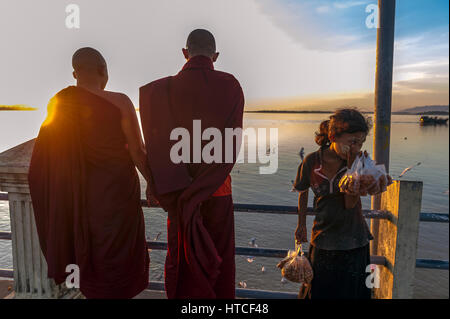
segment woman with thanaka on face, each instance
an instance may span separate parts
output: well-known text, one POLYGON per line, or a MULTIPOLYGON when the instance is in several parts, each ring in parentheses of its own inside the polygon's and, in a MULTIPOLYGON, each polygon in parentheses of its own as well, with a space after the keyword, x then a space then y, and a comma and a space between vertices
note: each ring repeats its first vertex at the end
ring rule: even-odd
MULTIPOLYGON (((367 275, 366 268, 370 263, 369 241, 373 239, 362 213, 360 196, 374 194, 379 191, 381 185, 375 185, 368 189, 361 189, 359 193, 342 193, 339 188, 339 182, 342 177, 352 165, 357 156, 362 156, 361 149, 370 129, 370 122, 358 111, 354 109, 341 109, 332 114, 329 120, 322 122, 316 136, 316 143, 320 146, 319 150, 307 155, 299 167, 294 186, 299 193, 298 208, 298 225, 295 233, 296 241, 300 243, 307 242, 306 218, 308 203, 308 191, 310 187, 314 194, 314 203, 313 208, 316 216, 313 224, 309 257, 314 273, 310 297, 314 299, 371 299, 371 292, 365 283, 367 275)), ((304 297, 306 292, 303 286, 299 295, 304 297)), ((368 156, 366 151, 363 156, 368 156)))

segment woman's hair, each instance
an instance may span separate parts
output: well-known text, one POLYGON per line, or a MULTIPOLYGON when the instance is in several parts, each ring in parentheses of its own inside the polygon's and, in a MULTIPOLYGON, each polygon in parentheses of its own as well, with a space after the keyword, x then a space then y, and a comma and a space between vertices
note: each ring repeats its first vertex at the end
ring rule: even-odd
POLYGON ((316 143, 321 146, 331 145, 330 136, 338 137, 345 133, 350 133, 363 132, 367 135, 370 130, 372 125, 370 119, 365 117, 363 114, 356 109, 347 108, 338 110, 332 115, 331 115, 329 120, 324 121, 320 124, 319 131, 315 133, 316 137, 315 138, 316 143))

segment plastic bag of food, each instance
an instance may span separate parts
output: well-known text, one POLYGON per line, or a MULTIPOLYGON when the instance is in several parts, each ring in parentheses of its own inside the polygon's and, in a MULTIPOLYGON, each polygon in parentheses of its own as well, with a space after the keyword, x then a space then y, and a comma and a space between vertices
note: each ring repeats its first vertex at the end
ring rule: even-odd
POLYGON ((289 250, 288 255, 282 260, 278 263, 277 267, 281 269, 282 276, 288 280, 292 282, 305 284, 309 286, 313 278, 313 271, 309 261, 303 253, 301 244, 296 244, 296 251, 289 250))
POLYGON ((342 192, 353 194, 365 194, 369 193, 371 195, 386 191, 388 183, 388 179, 384 165, 377 165, 375 161, 373 161, 367 153, 360 156, 357 156, 352 165, 352 166, 342 178, 339 182, 339 187, 342 192))
POLYGON ((369 189, 373 190, 368 194, 375 194, 380 193, 386 191, 389 183, 387 174, 384 163, 377 165, 375 161, 371 159, 369 155, 366 156, 362 155, 363 161, 363 174, 361 177, 369 176, 364 185, 368 191, 369 189), (372 189, 374 187, 372 186, 376 185, 375 189, 372 189))

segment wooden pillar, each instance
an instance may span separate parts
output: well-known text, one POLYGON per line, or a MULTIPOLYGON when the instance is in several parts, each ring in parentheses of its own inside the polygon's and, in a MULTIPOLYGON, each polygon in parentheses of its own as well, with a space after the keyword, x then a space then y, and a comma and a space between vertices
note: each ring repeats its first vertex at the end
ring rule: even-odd
POLYGON ((379 221, 378 253, 386 257, 386 266, 380 268, 380 288, 374 288, 374 297, 378 299, 409 299, 413 297, 413 285, 416 262, 417 249, 422 195, 423 182, 401 181, 395 181, 382 196, 381 201, 381 208, 391 213, 389 219, 384 219, 379 221))
POLYGON ((0 191, 8 193, 12 241, 12 247, 14 278, 14 293, 9 297, 20 298, 75 298, 81 296, 77 289, 69 289, 65 288, 64 284, 57 286, 52 279, 47 279, 47 264, 41 250, 37 233, 31 199, 28 184, 28 169, 32 151, 34 144, 34 139, 15 147, 0 154, 0 191))
MULTIPOLYGON (((377 34, 376 75, 375 86, 374 134, 373 141, 373 150, 374 160, 379 164, 384 164, 388 173, 389 171, 390 140, 391 126, 391 112, 392 90, 393 67, 394 45, 395 12, 396 0, 378 0, 379 22, 377 34)), ((379 224, 378 220, 371 220, 371 231, 374 237, 378 239, 379 233, 379 224)), ((381 196, 373 196, 371 208, 374 210, 380 210, 381 196)), ((377 241, 373 241, 371 245, 371 254, 375 255, 379 255, 376 245, 377 241)))

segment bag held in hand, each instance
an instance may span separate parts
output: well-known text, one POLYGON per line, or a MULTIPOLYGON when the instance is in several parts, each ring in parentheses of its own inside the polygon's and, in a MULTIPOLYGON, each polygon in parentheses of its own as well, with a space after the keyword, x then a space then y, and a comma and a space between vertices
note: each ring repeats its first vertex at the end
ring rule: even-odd
POLYGON ((304 291, 303 297, 299 295, 300 298, 304 298, 310 291, 311 286, 311 282, 313 278, 313 271, 309 261, 304 254, 302 249, 302 245, 296 243, 296 251, 289 251, 287 256, 282 260, 278 263, 277 267, 281 269, 282 276, 291 282, 300 283, 302 284, 300 291, 304 291))

